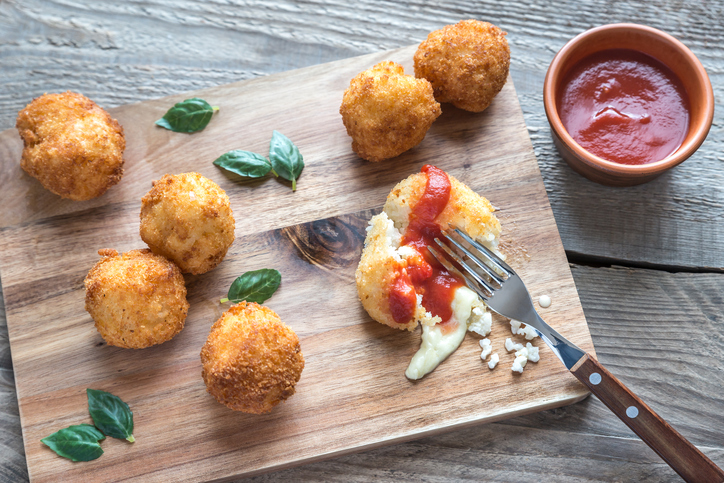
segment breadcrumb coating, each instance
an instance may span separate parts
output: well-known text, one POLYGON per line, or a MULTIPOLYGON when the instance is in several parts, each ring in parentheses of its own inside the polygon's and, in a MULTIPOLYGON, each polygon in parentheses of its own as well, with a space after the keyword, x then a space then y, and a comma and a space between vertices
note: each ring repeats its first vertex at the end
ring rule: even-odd
MULTIPOLYGON (((487 199, 477 194, 453 176, 448 174, 451 185, 450 198, 445 208, 436 220, 439 225, 445 227, 449 224, 454 225, 466 232, 472 237, 488 244, 499 237, 501 226, 494 214, 495 209, 487 199)), ((409 214, 425 192, 427 177, 424 173, 415 173, 396 185, 388 196, 383 209, 393 221, 395 226, 401 233, 405 232, 409 223, 409 214)))
MULTIPOLYGON (((370 219, 365 245, 356 274, 356 280, 359 298, 367 312, 374 320, 394 328, 414 330, 418 323, 431 326, 440 321, 439 317, 434 316, 424 309, 419 295, 414 319, 405 324, 396 323, 390 310, 389 301, 392 284, 400 269, 405 266, 408 258, 420 257, 415 249, 399 245, 408 225, 410 213, 425 191, 428 177, 423 173, 416 173, 397 184, 388 196, 382 212, 370 219)), ((450 197, 447 205, 435 220, 439 225, 445 227, 450 223, 465 231, 476 240, 492 248, 496 247, 501 228, 499 222, 493 213, 494 209, 488 200, 474 192, 467 186, 448 174, 451 185, 450 197)))
POLYGON ((352 137, 352 150, 364 159, 375 162, 395 157, 410 149, 420 143, 435 119, 441 114, 440 104, 435 100, 430 83, 423 79, 417 79, 413 76, 404 74, 404 68, 395 62, 384 61, 359 74, 350 81, 350 87, 346 89, 340 109, 340 113, 348 134, 352 137))
POLYGON ((474 112, 481 112, 489 106, 495 96, 503 87, 507 79, 510 65, 510 51, 505 32, 491 23, 475 20, 465 20, 454 25, 450 25, 430 33, 425 41, 420 44, 414 56, 415 77, 427 79, 433 86, 435 99, 442 103, 451 103, 458 108, 474 112))
POLYGON ((84 282, 86 291, 85 308, 94 320, 96 328, 107 343, 117 347, 138 349, 160 344, 171 339, 183 329, 189 306, 186 297, 187 293, 183 277, 178 267, 168 260, 146 249, 129 251, 120 255, 116 250, 104 249, 98 251, 102 258, 89 272, 84 282))
POLYGON ((16 126, 24 144, 21 160, 21 168, 35 178, 48 190, 64 198, 81 201, 97 197, 106 192, 108 188, 119 182, 123 174, 123 152, 126 146, 122 126, 104 110, 85 96, 68 91, 60 94, 46 94, 35 99, 18 113, 16 126))
POLYGON ((234 239, 235 222, 227 194, 217 184, 198 173, 192 172, 175 175, 166 175, 161 179, 153 183, 153 187, 142 199, 140 235, 154 253, 162 255, 176 263, 184 273, 201 274, 211 270, 221 263, 234 239))
POLYGON ((282 322, 278 315, 269 308, 253 303, 242 302, 229 308, 213 325, 207 340, 201 351, 202 375, 208 391, 217 401, 234 410, 255 414, 267 413, 276 405, 295 394, 295 385, 299 381, 304 365, 304 359, 297 336, 293 330, 282 322))

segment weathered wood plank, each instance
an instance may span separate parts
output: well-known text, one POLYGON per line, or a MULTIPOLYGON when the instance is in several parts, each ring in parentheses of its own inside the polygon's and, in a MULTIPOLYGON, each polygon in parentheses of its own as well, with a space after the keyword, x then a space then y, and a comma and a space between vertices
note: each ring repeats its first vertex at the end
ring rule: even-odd
POLYGON ((27 481, 27 470, 18 407, 6 320, 5 307, 2 297, 2 290, 0 286, 0 482, 27 481))
MULTIPOLYGON (((724 293, 724 275, 673 273, 619 268, 595 268, 573 265, 572 269, 600 361, 673 426, 720 466, 724 465, 724 435, 721 431, 721 415, 724 411, 724 398, 720 390, 724 381, 724 361, 714 355, 724 353, 724 329, 721 298, 724 293)), ((578 404, 386 448, 256 478, 249 481, 275 481, 279 479, 346 481, 448 481, 464 479, 500 481, 520 481, 534 479, 546 481, 627 481, 658 482, 681 481, 679 477, 666 465, 594 396, 578 404)))
POLYGON ((0 56, 3 68, 0 80, 0 130, 13 126, 15 113, 33 97, 47 91, 79 90, 108 107, 219 84, 419 42, 431 30, 466 17, 483 17, 506 28, 512 51, 512 73, 566 250, 575 254, 675 266, 724 268, 724 252, 718 249, 724 230, 719 221, 724 214, 724 176, 720 170, 724 149, 724 111, 718 108, 712 130, 703 147, 686 163, 660 179, 640 187, 617 189, 598 186, 573 173, 561 160, 552 144, 542 104, 542 83, 548 64, 557 50, 570 38, 591 26, 628 20, 653 26, 677 36, 699 56, 712 78, 717 99, 724 95, 724 37, 724 4, 695 2, 609 2, 602 0, 527 3, 457 1, 434 6, 421 1, 398 3, 374 1, 352 5, 341 1, 274 2, 259 0, 239 3, 160 0, 135 2, 11 1, 0 3, 0 56))
MULTIPOLYGON (((666 177, 641 187, 616 190, 599 187, 582 179, 561 162, 551 143, 541 97, 543 77, 549 61, 567 39, 589 27, 614 21, 632 21, 658 27, 680 38, 700 57, 713 81, 717 99, 721 100, 724 70, 722 2, 640 1, 608 2, 602 0, 520 3, 459 1, 430 6, 421 2, 390 3, 373 0, 365 3, 248 1, 244 3, 151 1, 132 2, 0 1, 0 130, 13 127, 16 112, 33 97, 42 93, 69 89, 80 90, 107 107, 215 85, 417 42, 433 29, 466 17, 486 18, 506 28, 513 52, 512 73, 565 247, 570 253, 693 267, 721 267, 722 176, 720 169, 724 130, 723 111, 718 108, 711 133, 697 155, 666 177)), ((5 420, 18 421, 7 347, 0 362, 3 376, 0 391, 2 414, 0 452, 1 481, 19 481, 25 467, 18 426, 5 426, 5 420)), ((591 401, 567 408, 515 419, 512 423, 557 428, 607 434, 611 446, 621 444, 621 431, 591 401)), ((292 475, 305 475, 306 481, 335 478, 338 471, 349 481, 406 477, 404 456, 399 456, 387 472, 374 469, 378 463, 364 454, 304 467, 292 475)), ((616 354, 631 341, 616 332, 603 346, 577 269, 573 270, 601 360, 616 354)), ((696 437, 667 412, 669 398, 687 394, 687 386, 651 386, 654 398, 663 397, 659 408, 645 390, 639 393, 678 429, 696 442, 696 437)), ((670 482, 646 464, 638 465, 634 449, 621 479, 670 482)), ((569 445, 570 455, 551 458, 546 475, 569 474, 581 462, 574 443, 569 445)), ((522 473, 504 473, 498 468, 481 474, 507 481, 524 479, 525 460, 511 458, 522 473)), ((449 436, 475 447, 475 442, 456 431, 449 436)), ((673 356, 678 368, 689 361, 686 354, 673 356)), ((415 449, 403 444, 399 453, 418 454, 415 449)), ((593 278, 588 282, 606 288, 605 280, 593 278)), ((413 473, 413 480, 438 469, 413 473)), ((638 391, 638 380, 623 379, 638 391)), ((393 448, 374 452, 382 459, 393 448)), ((528 443, 521 437, 512 452, 528 443)), ((613 480, 602 471, 601 481, 613 480)), ((470 451, 461 446, 460 457, 470 451)))
MULTIPOLYGON (((380 449, 244 480, 248 482, 294 481, 307 482, 321 481, 340 482, 411 482, 494 481, 507 482, 530 481, 581 482, 609 482, 613 481, 659 483, 678 482, 682 481, 657 455, 641 442, 636 440, 515 426, 504 423, 495 423, 408 443, 380 449)), ((702 447, 702 452, 720 465, 724 463, 724 449, 702 447)))
MULTIPOLYGON (((724 435, 718 430, 724 405, 720 391, 724 362, 710 355, 724 352, 724 330, 721 320, 720 299, 724 289, 724 274, 675 274, 653 271, 616 268, 593 268, 573 265, 572 269, 600 360, 661 415, 719 465, 724 465, 724 435)), ((533 473, 545 480, 555 477, 557 481, 680 481, 676 475, 594 397, 581 403, 489 425, 481 426, 301 467, 256 478, 250 481, 275 481, 285 479, 300 481, 392 481, 418 481, 423 478, 438 481, 458 480, 463 477, 504 481, 518 481, 533 473)), ((24 464, 16 405, 3 406, 3 446, 0 456, 1 482, 22 481, 24 464)), ((3 401, 14 400, 14 388, 11 381, 0 387, 3 401)), ((10 369, 6 355, 1 362, 5 375, 10 369)))
POLYGON ((588 318, 596 321, 592 329, 598 354, 610 370, 631 386, 651 407, 665 418, 674 418, 676 427, 697 443, 724 446, 724 434, 721 430, 721 416, 724 412, 724 396, 716 388, 724 387, 724 359, 712 355, 724 353, 724 313, 721 306, 724 293, 724 278, 718 274, 670 273, 622 268, 600 269, 575 268, 574 275, 588 318))

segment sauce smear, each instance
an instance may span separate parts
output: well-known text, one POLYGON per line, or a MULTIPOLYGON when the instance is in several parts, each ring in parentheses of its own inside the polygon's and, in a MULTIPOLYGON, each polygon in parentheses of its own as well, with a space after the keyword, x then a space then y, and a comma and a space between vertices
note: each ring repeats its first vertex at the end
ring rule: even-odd
POLYGON ((680 147, 689 128, 690 108, 688 96, 681 82, 668 67, 654 58, 635 50, 621 49, 613 49, 598 52, 579 61, 566 75, 557 96, 560 118, 569 134, 587 151, 604 159, 621 164, 637 165, 660 161, 680 147))
POLYGON ((419 253, 419 257, 408 258, 406 267, 402 268, 392 287, 389 298, 391 312, 395 321, 399 323, 408 323, 413 316, 416 303, 415 294, 422 294, 422 304, 428 312, 440 317, 443 324, 451 319, 452 315, 451 305, 456 289, 463 285, 463 280, 448 271, 434 259, 427 249, 428 245, 435 245, 434 238, 441 236, 441 228, 435 220, 445 208, 449 200, 451 188, 450 180, 445 172, 432 165, 426 165, 420 170, 428 176, 424 194, 409 214, 409 224, 402 240, 402 244, 412 247, 419 253))

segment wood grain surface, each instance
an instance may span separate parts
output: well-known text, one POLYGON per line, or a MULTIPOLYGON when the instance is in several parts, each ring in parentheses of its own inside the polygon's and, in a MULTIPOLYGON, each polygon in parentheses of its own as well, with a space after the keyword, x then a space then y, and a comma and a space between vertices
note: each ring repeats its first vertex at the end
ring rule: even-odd
MULTIPOLYGON (((329 0, 250 1, 146 0, 119 3, 106 0, 3 0, 0 7, 0 130, 13 128, 17 111, 39 94, 70 89, 83 92, 107 108, 421 42, 429 31, 464 18, 481 18, 506 29, 512 52, 511 72, 535 152, 569 260, 600 361, 720 466, 724 465, 724 434, 720 431, 723 409, 724 361, 711 355, 724 353, 724 318, 721 307, 724 291, 723 275, 701 271, 722 271, 722 169, 724 138, 724 48, 724 2, 574 0, 517 2, 466 0, 447 2, 366 0, 352 3, 329 0), (659 180, 635 188, 613 189, 594 185, 571 171, 554 150, 542 103, 542 84, 549 62, 566 41, 586 29, 609 22, 636 22, 656 27, 674 35, 692 49, 706 67, 713 84, 717 106, 710 136, 692 158, 659 180)), ((457 481, 464 479, 503 481, 593 481, 672 482, 682 480, 594 397, 578 404, 255 477, 250 481, 457 481)), ((28 480, 4 312, 0 305, 0 482, 7 483, 28 480)))
POLYGON ((662 418, 592 356, 585 354, 570 370, 589 390, 615 414, 681 476, 688 482, 724 481, 724 471, 720 468, 662 418))
MULTIPOLYGON (((572 265, 572 271, 596 346, 598 360, 719 466, 724 465, 724 434, 721 430, 721 412, 724 402, 720 389, 724 383, 724 373, 720 364, 711 362, 708 354, 724 351, 721 323, 720 295, 724 290, 724 279, 718 274, 671 273, 622 267, 606 268, 572 265)), ((295 480, 307 482, 320 481, 457 481, 464 480, 517 482, 522 481, 679 482, 681 478, 594 396, 577 404, 385 448, 245 480, 255 482, 295 480)))
POLYGON ((0 204, 7 208, 0 217, 0 265, 29 475, 36 481, 73 481, 82 475, 110 482, 137 477, 147 481, 198 481, 253 474, 479 422, 489 422, 579 401, 588 393, 541 342, 541 360, 519 375, 510 372, 513 355, 504 351, 504 340, 511 336, 508 321, 498 320, 491 338, 502 362, 493 372, 480 360, 478 341, 471 336, 448 361, 420 382, 409 382, 402 372, 419 345, 419 333, 403 333, 371 321, 358 302, 353 278, 368 222, 396 182, 432 162, 490 199, 499 209, 505 235, 501 244, 533 295, 547 293, 558 303, 543 312, 550 324, 588 352, 594 350, 511 81, 482 115, 448 108, 419 146, 390 163, 364 163, 352 151, 337 108, 351 77, 385 58, 410 66, 415 47, 369 55, 185 94, 181 97, 200 97, 222 108, 202 134, 184 135, 157 128, 152 123, 181 98, 174 97, 116 108, 110 112, 126 129, 125 174, 121 184, 100 198, 81 203, 58 199, 17 168, 19 142, 13 130, 1 134, 0 204), (110 247, 123 251, 142 246, 138 232, 140 200, 154 178, 196 169, 225 188, 237 217, 236 240, 222 265, 208 274, 186 277, 191 307, 184 331, 169 343, 139 352, 105 346, 84 309, 82 280, 97 258, 96 249, 110 247), (218 302, 234 278, 245 271, 268 267, 280 269, 284 285, 268 304, 298 333, 307 364, 295 396, 270 414, 261 417, 234 413, 207 396, 200 376, 199 350, 223 307, 218 302), (136 415, 134 445, 109 443, 103 458, 82 466, 54 456, 38 440, 74 421, 87 421, 84 388, 109 390, 129 403, 136 415), (210 164, 218 155, 235 148, 264 152, 274 128, 293 138, 307 161, 296 192, 276 180, 242 180, 210 164))
POLYGON ((724 2, 611 0, 508 2, 465 0, 447 2, 366 0, 352 4, 339 0, 247 0, 240 2, 185 0, 143 0, 132 2, 69 0, 6 0, 0 4, 0 47, 4 80, 0 101, 0 129, 12 128, 16 114, 30 99, 43 93, 72 89, 84 93, 106 108, 364 54, 419 43, 430 31, 465 18, 483 18, 507 30, 512 55, 511 70, 546 186, 566 250, 575 258, 616 260, 639 265, 654 264, 724 270, 724 254, 717 240, 724 239, 724 227, 718 222, 724 215, 724 109, 720 108, 724 92, 724 22, 724 2), (553 56, 569 39, 591 27, 614 22, 637 22, 664 30, 681 40, 699 57, 712 79, 717 106, 710 136, 692 158, 659 179, 641 186, 615 190, 588 182, 563 163, 552 142, 542 103, 543 78, 553 56))

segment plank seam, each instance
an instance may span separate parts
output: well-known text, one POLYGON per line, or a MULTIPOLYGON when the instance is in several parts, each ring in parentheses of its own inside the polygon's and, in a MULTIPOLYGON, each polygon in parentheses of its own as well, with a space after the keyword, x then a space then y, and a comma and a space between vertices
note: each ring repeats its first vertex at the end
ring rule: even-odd
POLYGON ((624 268, 654 270, 662 271, 670 273, 709 273, 720 274, 724 273, 724 267, 697 267, 682 265, 678 265, 662 264, 642 261, 638 261, 585 254, 570 250, 565 251, 569 263, 594 268, 624 268))

